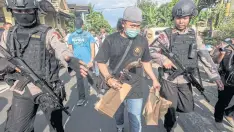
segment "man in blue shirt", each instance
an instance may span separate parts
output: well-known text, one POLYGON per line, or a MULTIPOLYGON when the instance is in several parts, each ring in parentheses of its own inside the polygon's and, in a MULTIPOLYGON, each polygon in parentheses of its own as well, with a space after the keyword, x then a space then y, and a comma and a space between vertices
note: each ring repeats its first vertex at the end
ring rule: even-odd
MULTIPOLYGON (((81 18, 77 18, 75 23, 76 31, 71 34, 68 39, 68 43, 69 49, 73 51, 74 56, 86 63, 88 67, 89 68, 93 67, 93 62, 95 55, 95 40, 91 34, 89 32, 83 31, 83 21, 81 18)), ((77 78, 77 86, 79 94, 79 99, 77 105, 77 106, 81 106, 86 102, 85 95, 85 88, 88 88, 88 81, 82 77, 78 72, 76 76, 77 78)))

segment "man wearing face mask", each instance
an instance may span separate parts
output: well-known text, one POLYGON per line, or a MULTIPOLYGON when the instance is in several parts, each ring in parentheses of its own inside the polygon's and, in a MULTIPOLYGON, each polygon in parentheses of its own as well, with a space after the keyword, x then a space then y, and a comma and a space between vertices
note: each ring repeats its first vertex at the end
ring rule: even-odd
MULTIPOLYGON (((160 89, 160 85, 152 70, 151 64, 150 62, 151 58, 149 52, 148 44, 147 39, 139 35, 140 31, 140 27, 142 20, 142 12, 139 8, 135 7, 127 7, 124 12, 122 23, 123 30, 110 35, 106 38, 95 59, 97 62, 101 73, 104 77, 107 84, 112 88, 116 90, 121 89, 121 84, 117 78, 120 78, 120 74, 126 66, 132 62, 136 61, 141 60, 142 65, 146 72, 151 78, 153 81, 153 89, 160 89), (108 67, 106 63, 109 62, 109 67, 111 71, 108 71, 108 67), (122 59, 125 53, 126 57, 122 59), (123 60, 121 64, 121 60, 123 60), (115 67, 120 66, 117 68, 115 67)), ((117 132, 123 132, 124 122, 124 109, 126 106, 128 113, 130 128, 130 132, 141 132, 142 130, 141 119, 143 99, 143 87, 141 87, 140 73, 137 72, 137 68, 132 68, 129 72, 130 77, 123 82, 130 84, 132 88, 130 92, 115 114, 115 118, 117 127, 117 132)))
MULTIPOLYGON (((83 21, 81 18, 77 18, 75 22, 76 31, 72 33, 69 37, 68 41, 68 45, 70 50, 73 51, 74 56, 87 64, 88 68, 92 68, 93 66, 93 62, 95 55, 95 41, 94 37, 88 32, 82 30, 83 26, 84 26, 83 21)), ((88 81, 84 78, 78 73, 76 74, 77 80, 77 86, 79 94, 79 98, 77 104, 77 106, 81 106, 85 104, 86 100, 85 95, 85 89, 89 88, 88 87, 88 81)))
MULTIPOLYGON (((47 83, 52 92, 57 96, 61 105, 66 95, 63 82, 59 78, 59 74, 60 66, 59 61, 67 68, 70 66, 74 70, 81 73, 84 76, 88 75, 86 74, 87 69, 79 65, 80 61, 74 58, 71 51, 66 47, 65 43, 61 41, 61 37, 58 32, 57 32, 49 26, 40 24, 38 17, 40 3, 36 0, 6 0, 6 7, 9 12, 11 12, 15 20, 16 25, 5 31, 5 33, 2 37, 1 46, 6 49, 13 58, 20 58, 35 74, 41 80, 47 83)), ((4 53, 1 53, 0 66, 0 74, 4 76, 4 80, 10 85, 13 92, 12 104, 8 111, 6 123, 4 131, 7 132, 34 132, 34 122, 38 108, 39 108, 43 111, 50 126, 50 132, 64 132, 62 121, 62 111, 53 100, 49 93, 44 93, 43 88, 39 87, 36 83, 27 77, 28 73, 22 72, 16 66, 9 62, 5 62, 10 58, 5 59, 4 53)), ((44 3, 48 1, 40 1, 44 3)))
POLYGON ((188 73, 184 72, 172 78, 173 73, 176 73, 176 68, 174 63, 170 60, 161 52, 160 45, 164 45, 168 50, 177 56, 184 67, 193 73, 198 67, 198 59, 200 59, 204 68, 210 79, 216 82, 218 86, 219 90, 223 90, 223 86, 218 72, 208 52, 205 48, 204 44, 201 40, 200 36, 196 35, 195 31, 189 27, 189 23, 193 16, 197 16, 197 10, 195 5, 193 1, 189 0, 180 0, 173 8, 172 12, 172 16, 174 21, 175 27, 166 29, 160 33, 158 37, 154 43, 150 45, 150 52, 154 63, 160 64, 163 69, 162 82, 160 82, 162 86, 161 91, 161 95, 168 100, 172 102, 172 107, 168 109, 168 111, 165 117, 164 126, 168 132, 172 132, 176 121, 176 112, 182 112, 186 113, 194 111, 194 101, 192 91, 192 87, 190 81, 186 77, 188 73), (191 48, 194 54, 191 57, 189 54, 189 49, 191 48))

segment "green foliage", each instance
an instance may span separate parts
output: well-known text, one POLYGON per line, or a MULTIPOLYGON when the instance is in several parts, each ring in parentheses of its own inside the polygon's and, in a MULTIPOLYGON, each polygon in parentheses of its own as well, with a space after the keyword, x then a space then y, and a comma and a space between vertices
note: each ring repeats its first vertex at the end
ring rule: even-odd
POLYGON ((158 13, 157 8, 157 4, 151 1, 142 1, 139 5, 138 4, 139 8, 141 8, 143 12, 143 25, 147 25, 148 27, 152 27, 156 26, 158 13))
POLYGON ((70 33, 75 31, 74 20, 75 22, 75 17, 76 17, 74 13, 69 13, 71 17, 69 20, 66 20, 66 28, 67 32, 69 32, 70 33))
POLYGON ((92 30, 96 32, 96 33, 100 33, 99 32, 101 28, 105 28, 107 32, 112 32, 112 29, 107 20, 106 21, 102 13, 100 12, 98 12, 94 11, 94 5, 89 4, 90 11, 90 15, 89 13, 86 17, 85 29, 88 30, 92 30))
POLYGON ((171 26, 172 24, 172 16, 171 12, 173 7, 179 0, 172 0, 170 3, 164 4, 159 7, 158 4, 150 0, 143 0, 138 6, 143 12, 143 17, 144 21, 143 22, 143 26, 150 27, 156 27, 171 26))
POLYGON ((71 19, 71 20, 67 22, 66 28, 69 33, 76 31, 75 30, 75 25, 74 27, 75 23, 74 25, 74 19, 71 19))
POLYGON ((234 38, 234 17, 230 17, 224 20, 226 21, 224 22, 221 24, 220 24, 214 37, 215 39, 224 40, 226 38, 234 38))
MULTIPOLYGON (((112 33, 113 30, 109 24, 107 20, 106 21, 102 13, 100 12, 98 12, 94 11, 94 6, 93 6, 90 4, 89 3, 90 12, 91 13, 86 16, 86 22, 84 26, 84 30, 90 31, 91 30, 95 31, 96 33, 100 33, 99 32, 101 28, 105 28, 107 32, 112 33)), ((68 21, 67 22, 67 26, 66 28, 68 32, 74 32, 75 30, 75 17, 74 13, 71 13, 72 18, 68 21)))
MULTIPOLYGON (((195 4, 197 5, 199 14, 196 17, 192 18, 190 24, 195 26, 198 21, 203 21, 208 24, 206 25, 208 30, 212 26, 214 36, 211 38, 208 37, 208 32, 207 30, 206 36, 207 34, 206 39, 207 43, 213 44, 217 44, 220 41, 225 39, 226 38, 230 37, 234 37, 234 16, 226 17, 225 16, 225 5, 223 0, 194 0, 195 4), (212 25, 209 25, 208 21, 212 19, 212 25)), ((151 0, 143 0, 139 3, 138 7, 142 9, 144 21, 143 22, 143 27, 169 27, 173 26, 172 15, 172 10, 173 6, 180 0, 172 0, 171 2, 158 6, 159 5, 151 0)))
MULTIPOLYGON (((143 19, 144 17, 143 26, 146 27, 168 27, 173 26, 172 15, 172 10, 173 6, 180 0, 172 0, 171 2, 158 6, 157 3, 156 3, 151 0, 142 0, 140 4, 139 2, 139 8, 141 8, 143 12, 143 19)), ((192 19, 190 23, 191 25, 195 25, 198 21, 208 21, 208 19, 212 19, 212 23, 214 28, 219 28, 219 27, 224 20, 225 14, 225 4, 223 4, 223 1, 219 0, 216 2, 213 0, 194 0, 195 4, 199 7, 199 15, 193 18, 192 19)))

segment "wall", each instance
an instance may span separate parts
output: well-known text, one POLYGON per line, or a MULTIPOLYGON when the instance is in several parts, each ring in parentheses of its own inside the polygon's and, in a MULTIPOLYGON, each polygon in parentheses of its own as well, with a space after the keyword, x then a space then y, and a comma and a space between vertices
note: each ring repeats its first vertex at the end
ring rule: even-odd
POLYGON ((8 22, 13 24, 14 26, 15 23, 13 18, 12 17, 11 13, 9 11, 8 13, 5 7, 3 7, 2 10, 4 14, 5 18, 5 22, 8 22))
POLYGON ((56 26, 55 23, 55 17, 54 13, 48 13, 45 17, 45 23, 44 24, 51 26, 54 28, 56 26))

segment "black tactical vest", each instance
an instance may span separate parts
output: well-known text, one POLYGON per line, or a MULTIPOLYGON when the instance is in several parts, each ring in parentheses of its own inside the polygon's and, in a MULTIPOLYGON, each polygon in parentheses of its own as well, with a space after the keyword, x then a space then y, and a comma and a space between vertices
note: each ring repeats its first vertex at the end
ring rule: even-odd
POLYGON ((55 58, 55 54, 54 50, 47 50, 46 45, 46 36, 47 32, 52 28, 45 25, 39 25, 33 28, 22 28, 15 26, 9 30, 9 32, 7 38, 7 48, 13 56, 15 56, 19 57, 24 60, 27 65, 41 78, 45 80, 48 84, 49 83, 59 80, 59 63, 57 59, 55 58))
POLYGON ((234 51, 232 50, 226 50, 226 53, 223 59, 220 64, 219 69, 219 71, 218 69, 220 76, 221 74, 221 78, 225 86, 234 86, 234 51))
POLYGON ((187 67, 196 68, 198 67, 197 54, 197 52, 195 52, 195 57, 193 58, 189 58, 189 49, 192 44, 194 45, 195 44, 194 50, 198 49, 197 48, 195 32, 194 30, 189 31, 187 34, 180 34, 176 33, 172 34, 172 29, 168 28, 170 29, 166 29, 165 31, 170 41, 170 48, 169 46, 170 51, 176 55, 179 59, 182 64, 185 68, 187 67))

